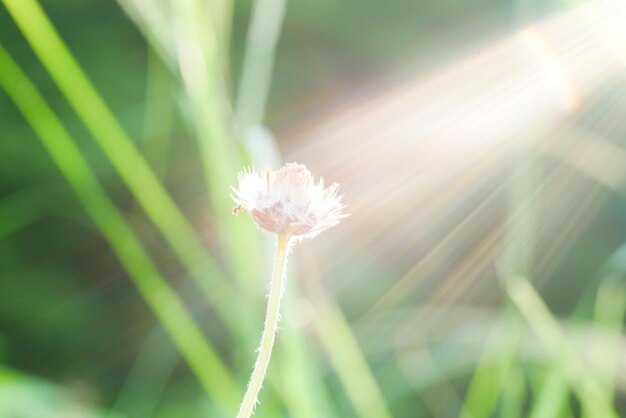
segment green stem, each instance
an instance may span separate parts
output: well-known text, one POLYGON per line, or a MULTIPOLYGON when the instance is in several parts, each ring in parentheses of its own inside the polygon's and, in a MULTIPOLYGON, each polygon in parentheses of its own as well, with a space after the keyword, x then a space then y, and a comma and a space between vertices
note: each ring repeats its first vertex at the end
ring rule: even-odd
POLYGON ((277 247, 275 256, 272 280, 270 284, 268 304, 267 309, 265 323, 257 358, 249 383, 247 390, 236 418, 249 418, 252 414, 257 401, 257 397, 266 373, 275 339, 275 335, 279 320, 279 316, 280 302, 283 294, 286 258, 288 252, 290 236, 287 234, 278 234, 277 247))

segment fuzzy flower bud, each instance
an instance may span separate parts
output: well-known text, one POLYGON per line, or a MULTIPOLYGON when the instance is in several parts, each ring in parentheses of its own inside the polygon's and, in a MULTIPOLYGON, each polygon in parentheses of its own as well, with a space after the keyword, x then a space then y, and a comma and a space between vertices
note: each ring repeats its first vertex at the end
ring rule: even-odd
POLYGON ((266 167, 261 172, 253 168, 245 170, 238 175, 239 187, 233 189, 234 195, 231 196, 237 205, 233 209, 234 215, 243 210, 248 211, 258 226, 270 232, 281 234, 286 234, 295 238, 312 238, 322 231, 335 225, 346 215, 341 213, 345 206, 341 202, 342 196, 337 194, 339 185, 335 183, 326 188, 322 179, 317 183, 304 165, 296 163, 287 163, 277 171, 273 171, 266 167))

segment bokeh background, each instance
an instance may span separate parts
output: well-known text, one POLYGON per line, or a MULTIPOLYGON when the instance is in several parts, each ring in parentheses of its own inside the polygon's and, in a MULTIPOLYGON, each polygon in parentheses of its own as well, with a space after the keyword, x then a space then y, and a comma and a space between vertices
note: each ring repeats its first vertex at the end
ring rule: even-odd
POLYGON ((616 417, 626 415, 624 336, 626 237, 626 6, 621 0, 418 0, 361 0, 298 2, 279 0, 1 0, 0 11, 0 418, 234 417, 252 367, 261 331, 274 239, 255 228, 247 215, 231 216, 230 189, 243 166, 278 167, 284 161, 299 161, 326 180, 340 182, 351 216, 315 240, 299 243, 293 251, 277 343, 255 417, 465 417, 616 417))

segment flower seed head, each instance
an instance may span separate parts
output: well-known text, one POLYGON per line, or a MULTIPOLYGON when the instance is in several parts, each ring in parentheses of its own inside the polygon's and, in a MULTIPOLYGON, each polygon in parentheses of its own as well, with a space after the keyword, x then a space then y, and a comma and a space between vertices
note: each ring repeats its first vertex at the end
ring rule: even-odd
POLYGON ((338 184, 334 183, 325 189, 322 179, 317 183, 304 165, 296 163, 287 163, 277 171, 273 171, 266 167, 261 172, 253 168, 245 170, 238 175, 239 187, 233 189, 234 195, 231 196, 237 205, 233 209, 234 215, 243 210, 248 211, 258 226, 268 231, 281 234, 285 233, 295 238, 311 238, 326 229, 335 225, 346 215, 341 213, 345 207, 341 202, 342 195, 338 195, 338 184))

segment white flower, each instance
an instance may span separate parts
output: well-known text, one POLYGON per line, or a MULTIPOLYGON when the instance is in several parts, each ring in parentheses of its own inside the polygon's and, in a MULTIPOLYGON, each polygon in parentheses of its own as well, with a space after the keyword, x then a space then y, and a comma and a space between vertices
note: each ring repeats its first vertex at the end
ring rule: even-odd
POLYGON ((237 205, 233 209, 233 213, 237 215, 242 209, 248 211, 256 223, 262 228, 270 232, 285 234, 297 238, 311 238, 326 229, 335 225, 346 215, 341 213, 345 206, 341 202, 342 196, 337 194, 339 185, 334 183, 325 189, 322 178, 317 184, 305 165, 294 163, 287 163, 277 171, 273 171, 266 167, 263 171, 258 171, 253 168, 245 170, 238 175, 239 185, 238 189, 232 188, 235 194, 231 196, 237 205))

